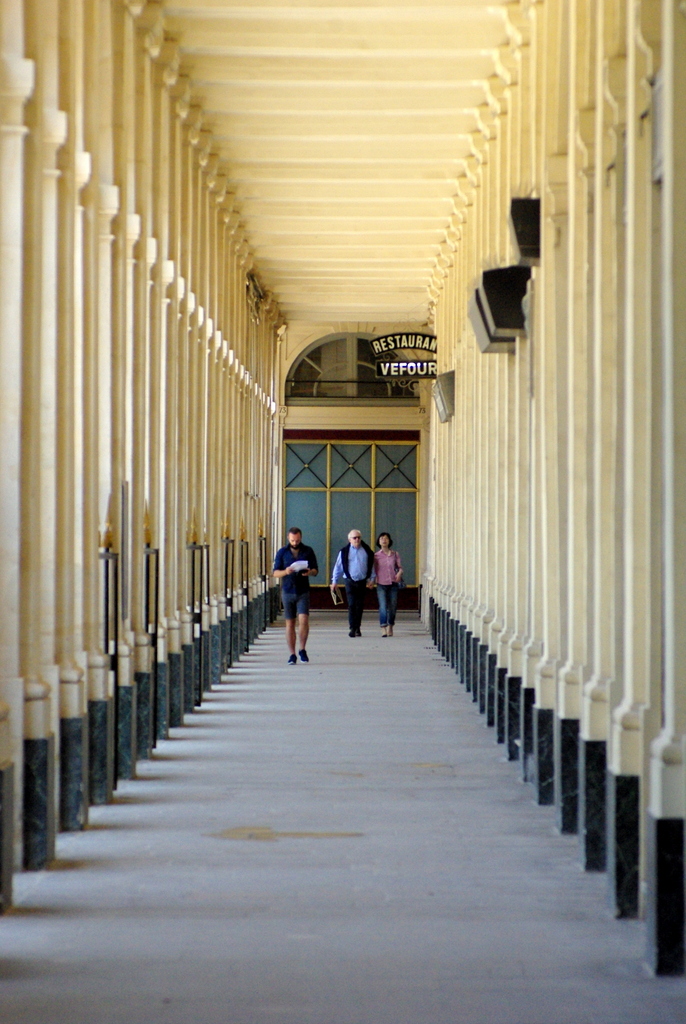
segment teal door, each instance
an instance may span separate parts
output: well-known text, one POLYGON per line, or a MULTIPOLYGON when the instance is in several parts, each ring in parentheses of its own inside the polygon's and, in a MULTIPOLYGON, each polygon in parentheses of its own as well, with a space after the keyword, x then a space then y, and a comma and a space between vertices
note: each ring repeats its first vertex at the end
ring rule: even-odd
POLYGON ((312 581, 314 585, 328 585, 338 550, 346 543, 349 530, 359 529, 367 543, 374 549, 377 535, 382 531, 390 533, 403 561, 406 583, 415 586, 417 581, 418 445, 392 442, 348 443, 312 443, 286 442, 285 503, 286 529, 293 526, 302 528, 304 541, 315 549, 320 567, 319 576, 312 581))

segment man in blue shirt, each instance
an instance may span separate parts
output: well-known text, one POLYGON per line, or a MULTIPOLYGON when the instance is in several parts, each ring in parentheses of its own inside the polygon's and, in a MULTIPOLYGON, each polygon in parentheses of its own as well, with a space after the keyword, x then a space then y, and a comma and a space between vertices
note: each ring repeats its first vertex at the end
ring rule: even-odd
POLYGON ((291 527, 288 532, 288 544, 278 550, 274 559, 273 577, 281 579, 281 592, 286 628, 286 638, 290 653, 287 664, 292 665, 298 663, 295 651, 296 633, 295 622, 297 614, 298 621, 299 656, 302 662, 309 662, 306 649, 309 627, 310 590, 309 577, 318 574, 318 563, 313 549, 302 543, 302 531, 296 527, 291 527), (301 567, 297 563, 304 563, 301 567))
POLYGON ((348 607, 349 637, 361 637, 361 622, 364 606, 365 590, 372 586, 375 578, 374 567, 374 554, 370 547, 362 540, 361 533, 358 529, 352 529, 348 535, 349 544, 345 546, 339 551, 332 575, 331 588, 332 594, 341 577, 345 579, 345 584, 348 607))

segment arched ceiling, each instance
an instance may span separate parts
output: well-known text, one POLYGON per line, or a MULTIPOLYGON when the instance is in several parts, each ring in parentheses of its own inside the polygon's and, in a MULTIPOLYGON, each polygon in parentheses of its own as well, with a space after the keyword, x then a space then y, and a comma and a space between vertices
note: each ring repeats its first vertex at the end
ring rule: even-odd
POLYGON ((417 0, 271 0, 267 3, 232 0, 163 0, 165 35, 176 42, 192 106, 201 110, 202 129, 208 132, 254 260, 254 268, 263 286, 274 295, 286 320, 424 322, 429 314, 430 290, 439 266, 455 243, 460 180, 472 175, 510 73, 507 59, 515 34, 508 17, 508 4, 461 0, 440 3, 417 0))

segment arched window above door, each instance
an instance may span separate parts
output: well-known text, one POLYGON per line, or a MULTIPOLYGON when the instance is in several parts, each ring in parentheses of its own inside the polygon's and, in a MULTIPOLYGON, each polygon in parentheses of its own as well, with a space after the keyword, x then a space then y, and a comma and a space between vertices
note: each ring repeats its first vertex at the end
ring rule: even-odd
POLYGON ((375 359, 371 346, 371 335, 354 332, 329 335, 320 339, 302 353, 291 367, 287 377, 285 396, 286 404, 376 404, 389 402, 414 405, 419 403, 418 380, 376 380, 375 359))

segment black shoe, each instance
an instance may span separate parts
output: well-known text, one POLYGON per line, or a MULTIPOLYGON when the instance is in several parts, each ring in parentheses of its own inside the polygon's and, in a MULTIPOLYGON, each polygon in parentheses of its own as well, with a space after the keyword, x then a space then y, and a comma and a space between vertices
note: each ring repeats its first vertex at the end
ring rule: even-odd
POLYGON ((356 629, 354 635, 357 637, 361 637, 361 633, 360 629, 356 629))
POLYGON ((351 629, 348 635, 350 636, 348 637, 354 638, 356 635, 356 631, 353 629, 351 629))
POLYGON ((295 654, 291 654, 288 660, 288 664, 291 665, 295 665, 297 662, 297 658, 295 654))
POLYGON ((309 659, 307 653, 305 649, 303 649, 299 651, 300 660, 305 663, 309 663, 309 659))

